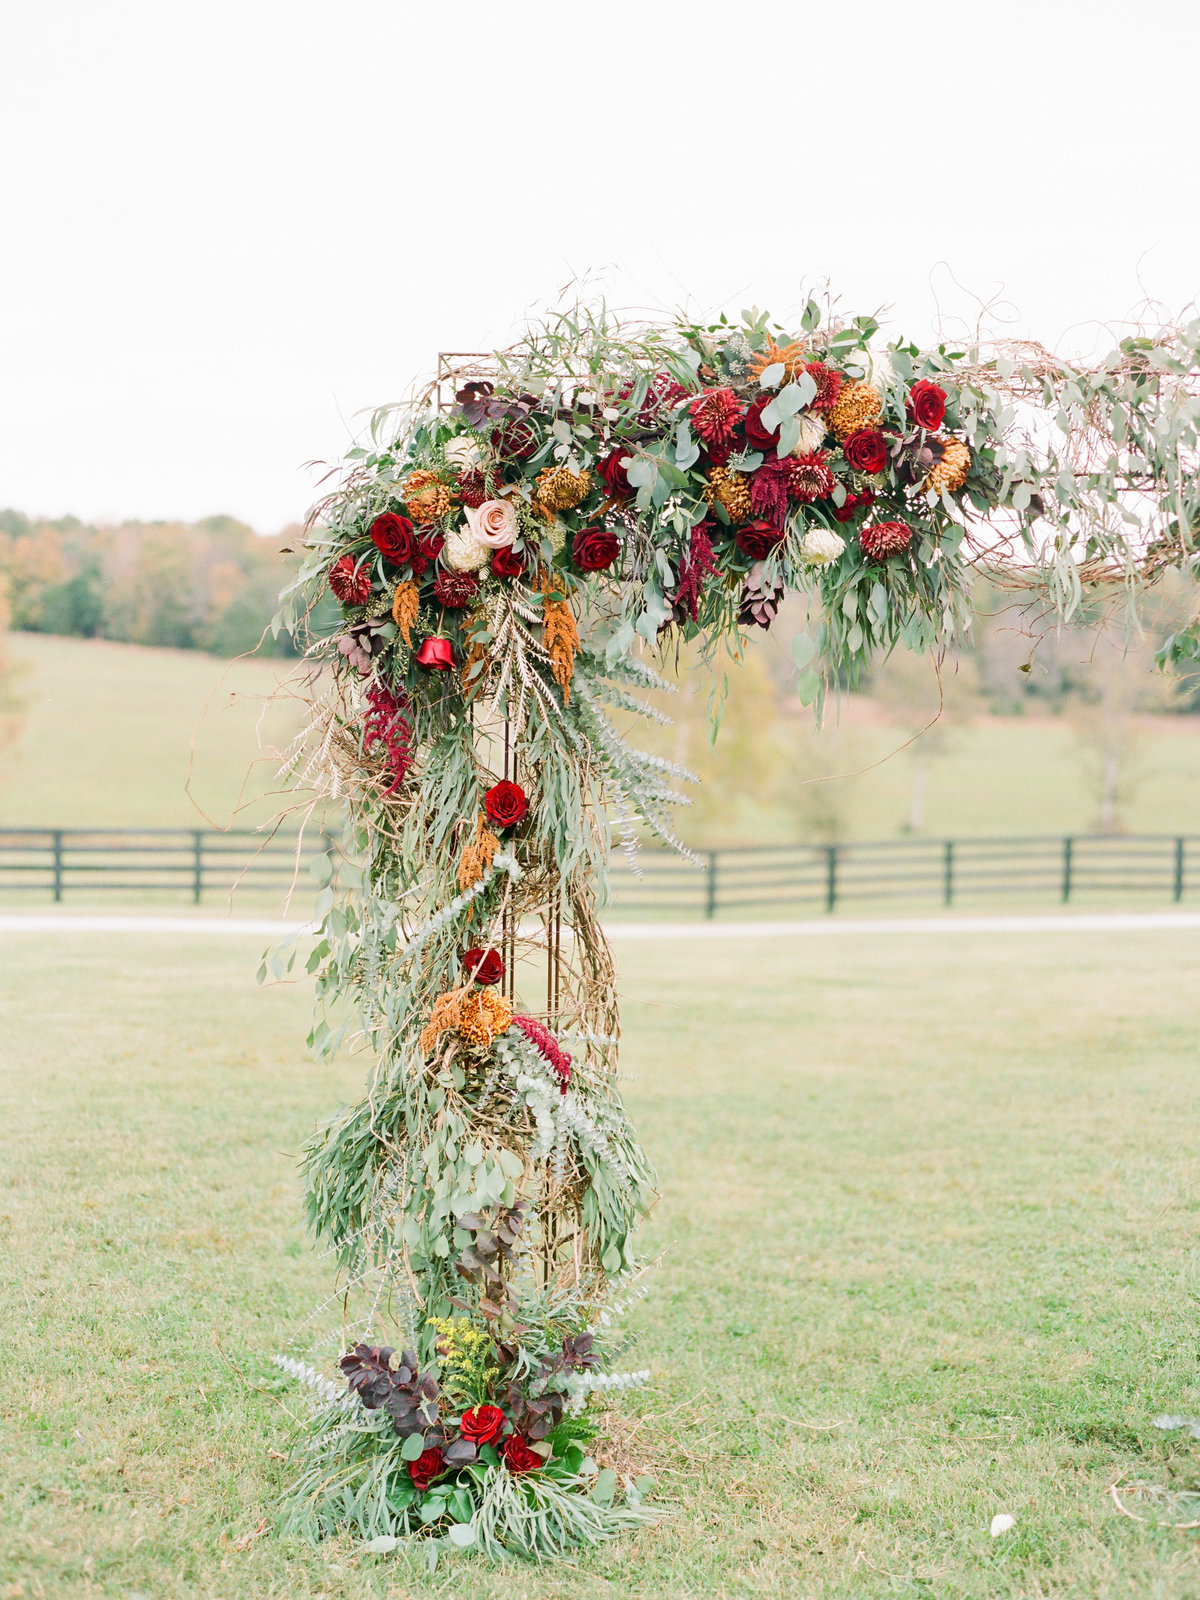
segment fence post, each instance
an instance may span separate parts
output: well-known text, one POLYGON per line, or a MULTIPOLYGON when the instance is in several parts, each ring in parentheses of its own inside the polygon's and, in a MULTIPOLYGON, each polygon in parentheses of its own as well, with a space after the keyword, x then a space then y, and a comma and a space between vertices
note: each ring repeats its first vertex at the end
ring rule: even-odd
POLYGON ((1072 837, 1065 837, 1063 843, 1062 884, 1061 889, 1061 898, 1064 903, 1069 902, 1072 886, 1073 842, 1072 837))
POLYGON ((835 843, 825 847, 826 851, 826 913, 831 913, 836 909, 837 891, 837 881, 838 847, 835 843))
POLYGON ((196 905, 201 902, 203 882, 203 830, 193 830, 193 901, 196 905))
POLYGON ((944 847, 944 906, 949 907, 953 905, 953 885, 954 845, 952 840, 946 840, 944 847))
POLYGON ((717 888, 718 852, 710 849, 707 853, 707 874, 704 916, 706 920, 714 920, 717 905, 717 888))
POLYGON ((55 829, 52 833, 53 900, 59 903, 62 899, 63 887, 63 830, 55 829))
POLYGON ((1185 860, 1185 837, 1177 837, 1175 841, 1174 856, 1174 868, 1173 897, 1175 902, 1182 901, 1184 890, 1185 860))

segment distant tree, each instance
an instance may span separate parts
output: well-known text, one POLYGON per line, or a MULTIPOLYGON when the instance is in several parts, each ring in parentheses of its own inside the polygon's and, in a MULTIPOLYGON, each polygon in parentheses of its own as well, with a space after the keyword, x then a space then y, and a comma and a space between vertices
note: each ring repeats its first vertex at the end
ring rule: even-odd
POLYGON ((190 524, 132 523, 97 528, 73 518, 39 522, 11 510, 0 512, 0 574, 7 580, 14 628, 84 637, 103 637, 148 645, 204 649, 228 656, 258 648, 271 655, 294 654, 291 638, 272 639, 267 630, 289 568, 276 541, 259 538, 246 524, 221 515, 190 524))

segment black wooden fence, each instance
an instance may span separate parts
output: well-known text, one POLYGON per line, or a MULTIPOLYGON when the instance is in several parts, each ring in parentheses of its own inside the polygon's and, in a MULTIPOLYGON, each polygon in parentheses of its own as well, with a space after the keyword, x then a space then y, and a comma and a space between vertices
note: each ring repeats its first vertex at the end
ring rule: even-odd
MULTIPOLYGON (((1093 900, 1130 897, 1178 903, 1200 888, 1200 835, 1078 836, 911 840, 717 850, 705 853, 705 871, 663 851, 643 851, 640 878, 631 875, 619 853, 614 861, 615 908, 627 913, 714 918, 726 913, 795 914, 904 901, 952 906, 989 899, 1093 900)), ((6 899, 119 892, 136 897, 189 898, 193 903, 260 891, 277 897, 296 878, 301 911, 312 885, 307 865, 328 843, 315 830, 298 845, 295 835, 267 837, 247 830, 0 828, 0 891, 6 899)))

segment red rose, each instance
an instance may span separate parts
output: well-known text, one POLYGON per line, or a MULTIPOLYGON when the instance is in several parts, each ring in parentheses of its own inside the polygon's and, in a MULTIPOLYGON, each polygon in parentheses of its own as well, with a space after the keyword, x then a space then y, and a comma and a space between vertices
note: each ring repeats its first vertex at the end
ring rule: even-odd
POLYGON ((774 449, 779 441, 779 426, 769 431, 761 420, 762 411, 771 403, 774 397, 770 395, 762 395, 751 404, 746 412, 743 425, 747 441, 754 449, 763 450, 774 449))
POLYGON ((417 547, 412 557, 411 563, 414 575, 419 578, 440 553, 445 543, 445 537, 443 533, 430 529, 425 529, 418 534, 417 547))
POLYGON ((544 1466, 543 1458, 531 1449, 526 1440, 520 1434, 511 1434, 503 1443, 501 1451, 505 1464, 510 1472, 516 1474, 530 1471, 544 1466))
POLYGON ((613 531, 599 526, 591 526, 583 529, 575 535, 572 546, 572 555, 577 565, 585 571, 593 572, 604 570, 612 566, 620 552, 620 542, 613 531))
POLYGON ((394 513, 385 513, 375 518, 369 530, 370 538, 386 559, 394 565, 403 566, 411 562, 415 547, 413 525, 407 518, 394 513))
POLYGON ((849 523, 859 511, 869 507, 874 503, 876 496, 874 490, 867 489, 857 493, 848 493, 842 507, 832 507, 834 518, 840 523, 849 523))
POLYGON ((421 1492, 428 1488, 431 1482, 445 1471, 445 1464, 442 1452, 439 1448, 432 1448, 424 1451, 417 1460, 409 1463, 409 1472, 416 1489, 421 1492))
POLYGON ((851 433, 844 442, 843 451, 847 464, 854 469, 866 473, 878 473, 885 468, 887 457, 886 443, 882 431, 872 428, 864 428, 851 433))
POLYGON ((462 1437, 479 1444, 490 1444, 495 1442, 504 1430, 505 1418, 502 1409, 492 1405, 484 1405, 467 1411, 462 1417, 459 1424, 462 1437))
POLYGON ((524 573, 526 564, 524 555, 515 551, 512 546, 506 546, 494 551, 491 557, 490 568, 493 575, 505 578, 518 578, 524 573))
POLYGON ((363 605, 369 600, 372 590, 371 576, 365 567, 357 567, 353 557, 348 554, 341 557, 331 566, 328 576, 329 587, 337 598, 345 605, 363 605))
POLYGON ((498 984, 504 976, 504 962, 499 952, 493 949, 485 952, 482 948, 472 948, 463 953, 462 960, 463 964, 471 974, 478 985, 487 986, 498 984))
POLYGON ((941 427, 945 415, 947 398, 946 393, 938 384, 923 378, 911 388, 906 403, 906 411, 909 418, 915 425, 928 431, 935 431, 941 427))
POLYGON ((488 818, 498 828, 505 829, 516 826, 526 815, 529 809, 528 798, 520 785, 503 779, 486 792, 484 799, 485 811, 488 818))
POLYGON ((605 486, 610 497, 619 500, 628 498, 633 492, 623 462, 631 457, 631 450, 627 447, 619 446, 611 451, 608 456, 597 462, 596 469, 605 486))
POLYGON ((782 542, 784 535, 782 530, 764 519, 747 523, 738 532, 735 539, 736 548, 751 560, 763 560, 782 542))
POLYGON ((419 664, 427 668, 439 670, 451 670, 454 665, 454 651, 450 641, 440 636, 429 636, 422 642, 414 658, 419 664))

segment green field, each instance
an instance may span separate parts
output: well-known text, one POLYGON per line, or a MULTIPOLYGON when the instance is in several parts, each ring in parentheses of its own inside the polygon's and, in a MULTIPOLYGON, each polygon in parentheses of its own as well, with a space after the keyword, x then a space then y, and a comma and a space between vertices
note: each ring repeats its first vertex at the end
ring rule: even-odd
POLYGON ((664 1252, 631 1362, 652 1367, 655 1386, 636 1398, 627 1447, 656 1477, 675 1515, 660 1529, 558 1568, 491 1570, 462 1557, 430 1576, 409 1550, 377 1558, 341 1540, 313 1550, 258 1531, 281 1487, 294 1396, 268 1363, 330 1286, 329 1262, 314 1259, 299 1229, 295 1153, 308 1128, 361 1080, 358 1065, 315 1065, 301 1049, 308 999, 303 987, 253 988, 256 945, 246 938, 8 936, 3 951, 4 1328, 1 1595, 162 1600, 539 1597, 1028 1597, 1188 1600, 1200 1593, 1199 1537, 1122 1517, 1107 1492, 1114 1481, 1200 1489, 1199 1444, 1151 1425, 1158 1412, 1200 1413, 1197 1325, 1200 1260, 1194 981, 1200 933, 1046 934, 643 944, 621 948, 630 1099, 662 1181, 647 1244, 664 1252), (996 1512, 1015 1516, 1013 1532, 988 1537, 996 1512))
MULTIPOLYGON (((911 730, 887 721, 870 701, 848 701, 841 721, 814 735, 810 715, 794 701, 774 699, 757 658, 743 681, 737 677, 716 753, 708 750, 702 680, 686 679, 687 694, 663 704, 680 719, 677 729, 635 728, 635 738, 699 769, 706 781, 679 821, 683 837, 701 846, 795 842, 816 837, 887 838, 903 833, 908 825, 916 748, 925 751, 923 832, 935 837, 1087 832, 1098 822, 1096 758, 1068 718, 985 716, 933 731, 920 746, 903 749, 911 730)), ((276 763, 259 747, 283 745, 301 724, 295 700, 267 703, 289 664, 272 660, 226 663, 202 653, 14 633, 8 647, 26 671, 17 688, 24 700, 24 726, 14 749, 0 756, 0 825, 198 827, 254 824, 278 810, 282 797, 269 798, 276 763)), ((1174 833, 1200 830, 1200 717, 1144 716, 1133 719, 1125 733, 1118 823, 1127 831, 1174 833)))
POLYGON ((286 742, 302 723, 295 701, 268 702, 291 665, 283 660, 224 661, 200 652, 157 649, 118 643, 17 633, 7 636, 7 648, 22 670, 14 689, 22 704, 23 723, 14 748, 0 755, 0 825, 85 827, 158 826, 167 827, 250 826, 277 811, 280 801, 268 799, 276 766, 265 747, 286 742))

